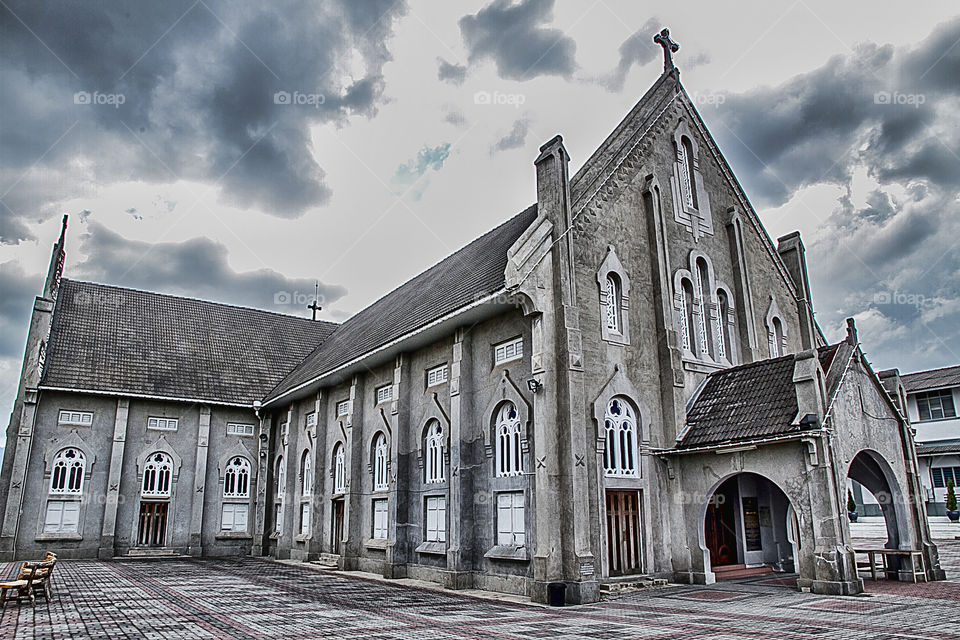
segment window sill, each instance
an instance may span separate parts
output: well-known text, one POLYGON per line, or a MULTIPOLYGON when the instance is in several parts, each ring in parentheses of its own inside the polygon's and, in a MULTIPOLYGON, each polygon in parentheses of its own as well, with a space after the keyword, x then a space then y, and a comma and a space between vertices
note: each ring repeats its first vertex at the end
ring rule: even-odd
POLYGON ((305 542, 311 539, 312 539, 312 534, 298 534, 294 539, 295 542, 305 542))
POLYGON ((62 532, 50 533, 43 533, 39 534, 35 537, 35 541, 79 541, 83 540, 83 536, 78 533, 62 532))
POLYGON ((268 535, 269 540, 270 539, 278 540, 282 537, 283 533, 281 532, 276 532, 276 531, 268 535))
POLYGON ((246 531, 240 532, 222 531, 214 537, 218 540, 252 540, 252 535, 246 531))
POLYGON ((602 334, 602 340, 607 343, 622 346, 628 346, 630 342, 628 337, 618 333, 604 331, 602 334))
POLYGON ((432 541, 425 541, 418 546, 415 550, 417 553, 431 555, 446 555, 447 550, 446 547, 446 542, 432 541))
POLYGON ((385 550, 388 545, 388 539, 369 539, 364 542, 364 547, 368 549, 385 550))
POLYGON ((685 356, 682 361, 684 370, 700 373, 712 373, 726 368, 729 366, 712 361, 693 359, 685 356))
POLYGON ((484 557, 489 559, 513 561, 525 562, 529 561, 527 550, 526 546, 506 545, 496 545, 484 554, 484 557))

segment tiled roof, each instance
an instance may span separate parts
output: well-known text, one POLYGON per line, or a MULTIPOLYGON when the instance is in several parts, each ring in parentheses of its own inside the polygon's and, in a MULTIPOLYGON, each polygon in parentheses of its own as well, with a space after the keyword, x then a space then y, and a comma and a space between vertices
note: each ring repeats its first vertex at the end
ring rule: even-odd
POLYGON ((334 331, 336 324, 211 302, 65 279, 60 286, 41 386, 200 400, 247 405, 262 398, 282 377, 334 331))
POLYGON ((916 449, 918 456, 925 456, 941 454, 947 454, 960 453, 960 441, 959 443, 936 445, 929 445, 917 444, 916 449))
POLYGON ((537 208, 534 204, 500 226, 484 235, 375 302, 347 320, 320 346, 270 392, 268 401, 348 362, 496 291, 503 287, 508 250, 536 218, 537 208))
POLYGON ((739 366, 720 371, 711 375, 688 413, 685 434, 678 447, 683 449, 738 441, 758 439, 800 431, 800 427, 790 425, 799 411, 793 377, 795 360, 793 354, 739 366))
POLYGON ((960 366, 949 367, 918 372, 901 375, 901 379, 907 392, 912 392, 921 391, 927 389, 933 389, 956 386, 960 386, 960 366))

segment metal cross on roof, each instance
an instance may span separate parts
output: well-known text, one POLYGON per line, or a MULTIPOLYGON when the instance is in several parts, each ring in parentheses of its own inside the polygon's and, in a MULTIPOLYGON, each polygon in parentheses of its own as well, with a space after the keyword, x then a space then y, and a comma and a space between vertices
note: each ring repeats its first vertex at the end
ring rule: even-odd
POLYGON ((317 312, 323 308, 319 304, 319 282, 317 282, 316 287, 315 300, 309 305, 307 305, 307 308, 312 310, 312 318, 315 322, 317 317, 317 312))
POLYGON ((654 36, 653 41, 658 44, 663 48, 664 56, 664 72, 667 72, 674 68, 672 53, 679 51, 679 44, 670 39, 670 33, 668 28, 664 28, 660 33, 654 36))

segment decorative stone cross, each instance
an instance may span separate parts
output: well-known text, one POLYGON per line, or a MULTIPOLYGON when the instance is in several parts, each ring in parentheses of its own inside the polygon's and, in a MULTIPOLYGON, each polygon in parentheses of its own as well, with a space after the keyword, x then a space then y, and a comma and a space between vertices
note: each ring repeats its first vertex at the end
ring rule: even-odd
POLYGON ((312 310, 312 318, 315 322, 317 318, 317 312, 323 308, 319 304, 319 281, 316 284, 316 293, 315 300, 309 305, 305 308, 312 310))
POLYGON ((679 44, 671 40, 668 28, 664 28, 660 33, 654 36, 653 41, 662 46, 664 55, 664 72, 667 72, 674 68, 672 53, 679 51, 679 44))

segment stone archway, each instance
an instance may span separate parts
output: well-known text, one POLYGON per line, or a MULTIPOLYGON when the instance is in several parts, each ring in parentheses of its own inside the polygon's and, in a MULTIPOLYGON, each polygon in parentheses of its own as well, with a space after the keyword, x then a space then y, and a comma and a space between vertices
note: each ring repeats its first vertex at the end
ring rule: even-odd
MULTIPOLYGON (((866 449, 858 452, 849 465, 847 477, 856 482, 872 494, 879 506, 884 521, 887 538, 883 546, 888 549, 914 548, 907 519, 907 511, 902 491, 890 464, 876 451, 866 449)), ((888 561, 891 577, 896 575, 901 558, 891 557, 888 561)))
POLYGON ((743 472, 724 477, 713 486, 701 511, 701 545, 707 582, 773 572, 795 573, 798 561, 797 554, 796 513, 786 493, 770 479, 755 473, 743 472))

